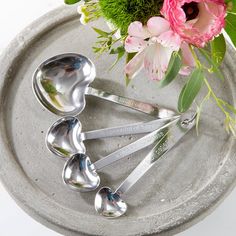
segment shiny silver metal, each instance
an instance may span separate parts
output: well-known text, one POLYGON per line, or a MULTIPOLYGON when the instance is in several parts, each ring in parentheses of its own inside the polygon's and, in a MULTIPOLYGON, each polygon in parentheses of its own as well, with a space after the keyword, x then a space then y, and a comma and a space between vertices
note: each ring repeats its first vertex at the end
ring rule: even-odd
POLYGON ((151 132, 161 127, 170 121, 179 117, 180 116, 174 116, 170 118, 157 119, 152 121, 146 122, 141 122, 133 124, 122 126, 102 129, 85 132, 82 132, 82 127, 81 123, 78 118, 69 116, 60 119, 53 124, 49 129, 46 136, 46 145, 49 150, 53 153, 62 158, 69 158, 74 155, 78 153, 85 153, 86 149, 84 143, 85 140, 88 140, 102 138, 114 137, 122 135, 141 134, 151 132))
POLYGON ((189 113, 182 116, 175 124, 171 126, 166 128, 162 133, 161 137, 155 146, 151 151, 145 158, 133 171, 116 190, 114 193, 109 187, 104 187, 100 189, 96 195, 94 204, 97 212, 101 215, 108 218, 114 218, 122 216, 127 210, 127 204, 122 200, 121 196, 127 192, 155 163, 174 147, 187 132, 195 126, 196 114, 189 114, 189 113))
POLYGON ((85 154, 77 154, 68 160, 65 165, 63 171, 63 175, 62 173, 64 183, 68 185, 71 189, 82 192, 86 192, 94 190, 100 185, 100 177, 96 172, 111 164, 122 159, 123 158, 144 148, 156 142, 164 136, 165 130, 174 125, 178 123, 179 117, 174 120, 167 123, 158 129, 149 134, 126 146, 106 156, 92 164, 89 157, 85 154))
POLYGON ((125 214, 127 210, 127 204, 122 200, 121 196, 117 193, 112 191, 111 188, 107 187, 102 187, 96 195, 95 200, 95 208, 98 213, 105 217, 110 218, 117 218, 125 214))
POLYGON ((58 55, 47 60, 38 67, 33 76, 33 90, 38 100, 45 108, 54 113, 61 116, 76 115, 80 114, 86 105, 85 95, 90 95, 139 111, 153 116, 157 118, 164 118, 172 116, 176 114, 174 111, 151 104, 134 100, 129 98, 124 97, 111 94, 107 92, 99 90, 89 87, 89 84, 95 79, 96 73, 95 67, 91 60, 84 56, 79 54, 69 53, 58 55))
POLYGON ((80 189, 84 190, 83 192, 95 190, 100 183, 100 179, 95 170, 91 162, 89 157, 84 154, 80 153, 75 155, 67 162, 63 171, 62 177, 65 184, 69 186, 72 190, 78 191, 80 189))

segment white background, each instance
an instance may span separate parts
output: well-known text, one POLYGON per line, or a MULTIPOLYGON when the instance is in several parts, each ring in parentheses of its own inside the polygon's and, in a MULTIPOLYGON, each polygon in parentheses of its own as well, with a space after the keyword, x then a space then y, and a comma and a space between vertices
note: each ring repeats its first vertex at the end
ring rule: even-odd
MULTIPOLYGON (((26 0, 22 1, 16 0, 0 0, 0 52, 4 49, 13 37, 32 21, 52 9, 63 4, 63 0, 26 0)), ((43 226, 32 219, 21 210, 10 197, 0 183, 0 236, 13 236, 17 235, 32 236, 30 235, 39 236, 55 236, 60 235, 43 226)), ((236 190, 235 190, 215 212, 204 220, 190 229, 178 235, 180 236, 235 236, 236 234, 236 190)))

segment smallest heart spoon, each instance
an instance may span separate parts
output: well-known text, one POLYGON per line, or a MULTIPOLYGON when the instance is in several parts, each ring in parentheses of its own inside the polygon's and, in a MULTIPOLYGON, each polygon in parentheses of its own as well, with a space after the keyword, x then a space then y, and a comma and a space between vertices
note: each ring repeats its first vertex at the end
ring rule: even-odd
POLYGON ((189 116, 185 117, 186 113, 177 123, 168 129, 166 129, 163 137, 159 140, 155 146, 151 151, 144 159, 133 171, 118 188, 114 192, 108 187, 104 187, 100 189, 96 195, 94 204, 95 206, 95 210, 101 215, 108 218, 116 218, 121 216, 126 213, 127 209, 127 204, 123 201, 122 196, 123 194, 127 193, 130 188, 153 166, 160 158, 165 156, 165 154, 171 150, 195 124, 196 114, 189 116))

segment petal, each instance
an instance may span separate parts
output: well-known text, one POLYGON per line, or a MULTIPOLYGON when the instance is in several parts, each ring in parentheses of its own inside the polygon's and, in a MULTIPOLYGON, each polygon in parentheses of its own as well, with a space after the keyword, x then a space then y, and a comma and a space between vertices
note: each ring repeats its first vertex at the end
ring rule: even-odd
POLYGON ((149 38, 151 36, 149 32, 148 31, 147 27, 143 26, 144 25, 140 22, 138 21, 134 21, 136 22, 133 22, 129 25, 128 30, 128 34, 131 36, 137 37, 143 39, 149 38))
POLYGON ((147 25, 149 32, 154 36, 158 36, 164 32, 168 31, 170 29, 170 25, 168 21, 165 19, 161 17, 153 17, 148 20, 147 25))
POLYGON ((168 67, 173 51, 172 49, 167 47, 162 47, 164 46, 160 45, 159 48, 160 59, 161 69, 164 73, 167 71, 168 67))
POLYGON ((125 50, 129 53, 137 52, 141 51, 147 46, 147 42, 140 38, 129 36, 128 36, 125 41, 125 50))
POLYGON ((192 68, 188 66, 184 66, 180 69, 179 73, 180 75, 187 76, 191 74, 192 70, 192 68))
POLYGON ((168 47, 172 49, 174 51, 178 51, 180 47, 181 43, 181 39, 180 36, 171 30, 168 31, 163 33, 157 38, 157 42, 158 42, 164 46, 164 47, 168 47))
POLYGON ((214 3, 208 2, 209 3, 204 3, 206 9, 208 13, 216 17, 220 17, 222 14, 222 13, 226 15, 227 14, 223 13, 225 11, 225 7, 224 3, 221 3, 221 5, 218 5, 214 3))
POLYGON ((181 45, 182 59, 183 65, 193 67, 197 66, 196 65, 194 58, 190 49, 189 43, 188 45, 186 42, 183 42, 181 45))
POLYGON ((125 72, 129 79, 131 79, 137 75, 137 74, 143 67, 144 55, 145 57, 146 50, 144 50, 140 52, 134 56, 134 58, 129 61, 127 65, 126 63, 125 70, 125 72))
POLYGON ((226 7, 225 0, 195 0, 199 11, 197 16, 193 20, 187 21, 185 12, 183 8, 184 4, 190 3, 194 1, 188 0, 165 0, 161 12, 170 23, 172 30, 180 35, 185 41, 198 47, 204 47, 205 44, 219 34, 220 34, 225 25, 226 7))
POLYGON ((144 65, 145 71, 146 71, 149 78, 153 80, 161 80, 164 78, 166 70, 167 70, 168 66, 173 50, 172 49, 163 47, 161 44, 154 44, 150 46, 149 46, 146 54, 144 60, 144 65))

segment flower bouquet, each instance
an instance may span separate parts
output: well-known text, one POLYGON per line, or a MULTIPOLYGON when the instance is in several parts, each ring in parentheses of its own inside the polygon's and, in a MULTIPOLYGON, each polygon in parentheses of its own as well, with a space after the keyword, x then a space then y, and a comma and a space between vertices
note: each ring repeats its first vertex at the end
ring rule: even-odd
POLYGON ((221 71, 220 67, 225 55, 227 49, 226 38, 234 47, 236 44, 236 0, 141 0, 65 0, 65 4, 72 4, 80 2, 78 9, 81 23, 84 24, 102 17, 107 21, 111 28, 110 32, 106 32, 100 29, 94 28, 98 35, 98 39, 93 48, 94 52, 98 54, 104 53, 117 54, 117 59, 113 66, 123 57, 126 56, 126 65, 123 67, 126 75, 126 84, 128 85, 131 79, 134 78, 141 69, 145 71, 148 78, 152 80, 156 80, 160 87, 166 86, 180 75, 186 77, 186 82, 179 96, 178 105, 178 111, 181 113, 185 112, 190 108, 201 89, 205 86, 207 89, 207 93, 200 103, 197 104, 197 124, 204 104, 210 99, 213 100, 225 116, 225 125, 226 131, 236 136, 236 108, 228 102, 219 97, 213 89, 212 85, 213 81, 209 78, 209 74, 215 74, 215 79, 221 79, 223 84, 224 77, 221 71))

